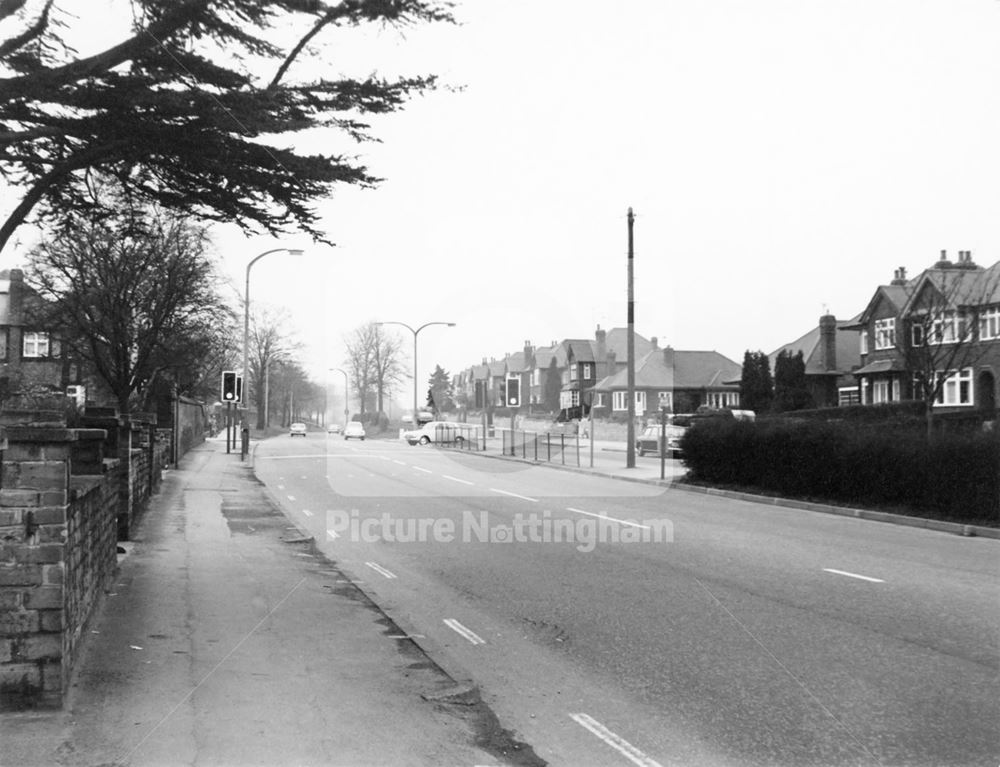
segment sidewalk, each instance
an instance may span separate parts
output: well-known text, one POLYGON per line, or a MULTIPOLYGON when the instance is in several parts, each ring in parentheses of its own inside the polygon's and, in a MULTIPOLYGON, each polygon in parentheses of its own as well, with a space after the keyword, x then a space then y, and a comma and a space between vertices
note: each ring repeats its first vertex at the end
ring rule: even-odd
POLYGON ((56 765, 484 765, 540 763, 529 748, 521 748, 510 762, 504 756, 513 746, 473 689, 459 687, 289 524, 237 454, 226 455, 224 442, 212 441, 192 451, 168 477, 139 524, 114 586, 89 624, 65 710, 0 714, 0 765, 56 765))

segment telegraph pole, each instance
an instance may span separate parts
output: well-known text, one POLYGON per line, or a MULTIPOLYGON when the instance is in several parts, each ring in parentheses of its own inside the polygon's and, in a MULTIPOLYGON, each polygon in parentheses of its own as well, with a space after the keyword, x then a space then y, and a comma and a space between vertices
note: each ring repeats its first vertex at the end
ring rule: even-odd
POLYGON ((634 219, 633 210, 629 206, 627 214, 628 248, 627 259, 627 399, 627 415, 628 419, 627 436, 626 468, 635 468, 635 355, 634 332, 634 270, 633 227, 634 219))

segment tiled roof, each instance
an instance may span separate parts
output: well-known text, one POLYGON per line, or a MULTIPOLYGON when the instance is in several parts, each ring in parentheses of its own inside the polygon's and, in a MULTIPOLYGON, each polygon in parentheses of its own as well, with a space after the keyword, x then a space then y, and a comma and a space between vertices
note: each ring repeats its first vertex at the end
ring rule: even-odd
MULTIPOLYGON (((673 366, 667 365, 663 349, 654 349, 636 360, 636 388, 689 389, 700 389, 726 386, 725 382, 740 378, 742 369, 740 365, 715 351, 698 351, 672 350, 673 366)), ((601 391, 627 388, 627 370, 622 370, 597 382, 594 388, 601 391)))
MULTIPOLYGON (((627 362, 628 328, 612 328, 606 332, 606 350, 615 352, 616 362, 627 362)), ((653 349, 652 342, 635 332, 634 339, 635 352, 637 360, 653 349)))
POLYGON ((805 365, 805 370, 808 375, 828 375, 840 372, 848 372, 854 367, 860 364, 860 349, 857 334, 849 332, 845 329, 856 325, 863 315, 859 314, 849 320, 837 320, 836 349, 837 371, 829 371, 824 367, 820 347, 820 330, 818 325, 801 337, 776 349, 767 356, 773 371, 777 357, 782 350, 794 354, 802 350, 805 365))

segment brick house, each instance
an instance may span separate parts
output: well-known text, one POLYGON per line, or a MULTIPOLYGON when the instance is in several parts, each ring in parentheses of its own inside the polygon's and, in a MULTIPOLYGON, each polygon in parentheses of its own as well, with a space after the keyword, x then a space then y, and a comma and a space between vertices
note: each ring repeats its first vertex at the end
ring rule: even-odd
POLYGON ((783 351, 794 355, 801 351, 805 365, 806 387, 816 407, 831 407, 860 403, 860 392, 854 371, 861 367, 861 358, 857 338, 852 334, 839 331, 855 327, 861 318, 860 314, 849 320, 838 321, 835 316, 828 313, 820 317, 818 325, 799 338, 774 350, 768 357, 773 373, 779 354, 783 351))
MULTIPOLYGON (((699 406, 720 407, 739 407, 739 386, 742 370, 740 365, 715 351, 698 351, 676 350, 669 346, 664 349, 655 347, 636 360, 635 379, 636 416, 649 417, 658 414, 663 406, 673 413, 695 412, 699 406)), ((593 387, 595 406, 612 415, 625 415, 628 409, 628 393, 627 370, 622 369, 602 379, 593 387)))
POLYGON ((63 356, 59 339, 41 324, 37 318, 43 305, 42 300, 24 281, 22 269, 0 270, 0 383, 7 393, 64 393, 68 383, 76 383, 77 370, 71 371, 63 356))
POLYGON ((970 412, 978 408, 993 415, 1000 392, 1000 261, 988 268, 975 265, 970 251, 959 251, 958 262, 948 261, 946 252, 942 250, 940 260, 914 278, 908 279, 904 268, 897 269, 892 283, 878 287, 858 321, 842 330, 855 331, 862 365, 854 373, 859 385, 861 403, 870 404, 921 399, 921 380, 945 380, 933 406, 942 411, 970 412))
MULTIPOLYGON (((626 369, 628 362, 628 328, 616 328, 606 331, 597 326, 594 339, 567 339, 560 343, 555 352, 558 366, 561 370, 562 384, 559 406, 559 420, 569 420, 586 417, 590 412, 584 393, 592 389, 601 380, 626 369)), ((634 337, 634 348, 637 359, 657 347, 657 338, 648 339, 636 333, 634 337)))

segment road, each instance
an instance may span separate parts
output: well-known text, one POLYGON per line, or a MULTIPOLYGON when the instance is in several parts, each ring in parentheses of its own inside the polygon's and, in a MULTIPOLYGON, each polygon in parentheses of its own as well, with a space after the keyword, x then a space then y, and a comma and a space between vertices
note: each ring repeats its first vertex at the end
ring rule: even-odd
POLYGON ((1000 623, 997 542, 754 504, 390 441, 350 442, 312 432, 306 439, 274 438, 257 446, 255 471, 294 521, 314 535, 327 555, 356 577, 377 601, 406 622, 437 658, 468 672, 504 725, 554 765, 996 765, 1000 759, 1000 687, 998 683, 1000 623))

